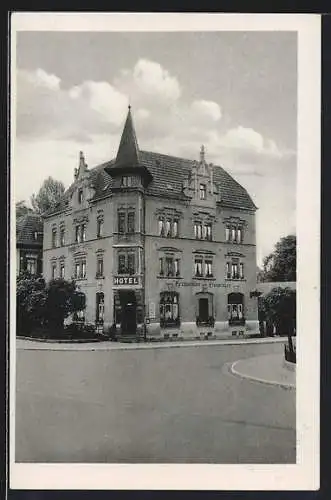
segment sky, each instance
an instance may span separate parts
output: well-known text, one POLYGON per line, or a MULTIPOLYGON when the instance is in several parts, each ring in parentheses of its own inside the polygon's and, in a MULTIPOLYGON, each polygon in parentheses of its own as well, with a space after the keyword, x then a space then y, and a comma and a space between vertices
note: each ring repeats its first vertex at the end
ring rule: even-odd
POLYGON ((79 151, 83 151, 87 164, 91 167, 115 157, 129 102, 130 102, 140 149, 198 160, 201 145, 205 145, 206 161, 222 166, 246 188, 257 206, 257 257, 259 265, 281 237, 295 232, 297 137, 297 40, 295 32, 233 32, 229 31, 209 32, 36 32, 17 32, 16 55, 16 132, 13 169, 16 201, 29 200, 32 194, 37 192, 46 177, 51 176, 69 186, 73 180, 74 168, 78 166, 79 151))

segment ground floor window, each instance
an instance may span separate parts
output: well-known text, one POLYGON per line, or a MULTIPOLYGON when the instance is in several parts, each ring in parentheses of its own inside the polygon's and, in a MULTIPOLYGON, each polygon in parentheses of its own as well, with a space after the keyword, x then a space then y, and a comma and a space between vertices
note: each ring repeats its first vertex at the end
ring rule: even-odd
POLYGON ((176 292, 160 292, 160 323, 161 327, 172 326, 178 326, 180 323, 179 298, 179 294, 176 292))
MULTIPOLYGON (((85 321, 85 307, 84 308, 84 309, 79 310, 74 313, 73 316, 73 321, 76 322, 84 323, 85 321)), ((78 302, 84 306, 87 306, 86 305, 86 295, 82 292, 80 292, 77 298, 78 302)))
POLYGON ((31 274, 33 274, 33 275, 37 273, 37 260, 34 258, 27 258, 26 270, 31 274))
POLYGON ((103 323, 104 321, 104 293, 102 292, 98 292, 96 295, 96 323, 103 323))
POLYGON ((245 323, 244 310, 244 298, 243 294, 239 293, 232 293, 228 295, 228 319, 230 325, 242 325, 245 323))
POLYGON ((56 276, 57 266, 55 262, 52 262, 51 265, 51 277, 52 279, 56 279, 56 276))

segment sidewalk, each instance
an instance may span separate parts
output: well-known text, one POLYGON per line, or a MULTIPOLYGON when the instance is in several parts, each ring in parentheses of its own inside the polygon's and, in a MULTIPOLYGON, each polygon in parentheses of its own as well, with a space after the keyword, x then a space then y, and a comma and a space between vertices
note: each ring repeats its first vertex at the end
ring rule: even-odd
POLYGON ((286 337, 271 337, 269 338, 226 340, 208 340, 186 341, 157 342, 149 343, 123 343, 107 341, 101 342, 79 343, 65 343, 47 342, 21 339, 21 338, 16 339, 16 348, 23 350, 46 350, 75 351, 87 351, 122 350, 147 349, 177 348, 182 347, 199 347, 215 345, 241 345, 258 344, 281 343, 286 343, 286 337))
POLYGON ((235 375, 252 380, 268 384, 280 386, 287 388, 295 388, 296 384, 296 372, 285 366, 283 354, 270 354, 237 361, 231 365, 231 372, 235 375))

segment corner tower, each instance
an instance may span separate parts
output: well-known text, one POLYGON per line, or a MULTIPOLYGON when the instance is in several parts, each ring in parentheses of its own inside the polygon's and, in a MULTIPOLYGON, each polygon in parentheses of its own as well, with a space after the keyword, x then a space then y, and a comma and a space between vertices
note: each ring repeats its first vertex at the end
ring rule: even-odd
POLYGON ((142 327, 144 319, 144 284, 145 278, 144 247, 145 189, 152 180, 152 176, 148 169, 141 163, 138 143, 133 122, 130 105, 127 115, 115 161, 105 169, 112 178, 113 236, 113 267, 114 319, 116 330, 123 336, 135 335, 142 327))

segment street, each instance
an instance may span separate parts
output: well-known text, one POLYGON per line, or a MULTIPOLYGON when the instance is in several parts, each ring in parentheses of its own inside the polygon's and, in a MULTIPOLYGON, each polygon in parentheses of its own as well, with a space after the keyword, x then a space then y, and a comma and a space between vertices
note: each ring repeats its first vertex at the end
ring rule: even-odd
POLYGON ((19 349, 17 355, 16 428, 16 462, 62 462, 109 463, 114 462, 143 463, 294 463, 296 438, 295 427, 295 391, 242 379, 229 372, 229 365, 234 361, 259 355, 283 352, 283 344, 190 347, 112 351, 27 350, 19 349))

